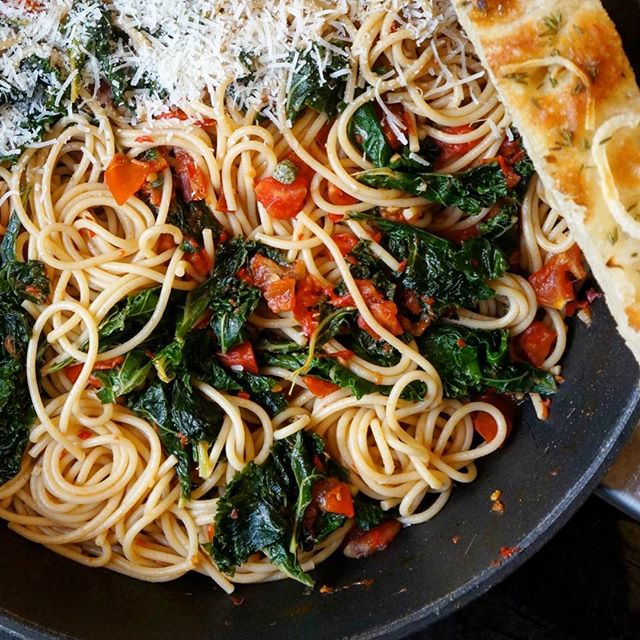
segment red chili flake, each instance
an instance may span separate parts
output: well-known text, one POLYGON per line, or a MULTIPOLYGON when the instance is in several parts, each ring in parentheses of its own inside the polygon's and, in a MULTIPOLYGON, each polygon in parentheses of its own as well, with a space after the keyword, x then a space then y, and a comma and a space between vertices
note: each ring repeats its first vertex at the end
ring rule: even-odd
POLYGON ((237 520, 239 516, 239 514, 238 510, 234 508, 231 512, 230 515, 231 519, 233 520, 237 520))
POLYGON ((461 338, 457 340, 457 346, 462 349, 463 348, 467 346, 465 341, 461 338))
POLYGON ((500 547, 500 555, 502 559, 508 559, 520 552, 520 548, 518 546, 506 547, 500 547))
POLYGON ((151 143, 154 141, 151 135, 142 135, 135 138, 135 142, 143 143, 147 142, 151 143))
POLYGON ((183 433, 179 432, 178 431, 177 436, 182 446, 185 447, 189 444, 189 440, 188 439, 183 433))
POLYGON ((598 299, 602 297, 603 297, 603 293, 599 292, 592 288, 591 288, 587 290, 585 295, 587 300, 590 304, 594 302, 598 299))
POLYGON ((211 118, 203 118, 205 119, 195 121, 194 124, 199 127, 203 128, 215 126, 216 124, 216 120, 211 118))
POLYGON ((407 261, 406 260, 402 260, 399 264, 397 270, 397 272, 401 273, 402 272, 405 270, 407 263, 407 261))
POLYGON ((452 540, 451 540, 454 545, 456 545, 460 543, 462 539, 460 535, 456 535, 452 537, 452 540))
POLYGON ((77 435, 79 439, 84 440, 86 440, 92 436, 93 434, 90 430, 86 429, 81 429, 83 430, 79 431, 77 435))
POLYGON ((242 606, 244 603, 245 599, 242 597, 231 595, 230 598, 231 601, 234 606, 242 606))
POLYGON ((237 397, 248 400, 250 397, 249 393, 248 393, 244 391, 240 391, 236 394, 237 396, 237 397))

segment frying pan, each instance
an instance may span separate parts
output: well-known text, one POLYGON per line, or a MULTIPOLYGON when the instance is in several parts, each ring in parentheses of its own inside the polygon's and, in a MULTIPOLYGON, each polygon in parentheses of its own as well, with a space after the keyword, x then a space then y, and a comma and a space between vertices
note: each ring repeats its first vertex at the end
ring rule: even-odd
MULTIPOLYGON (((624 345, 602 300, 593 305, 594 320, 590 329, 575 321, 570 328, 570 347, 564 365, 565 381, 553 402, 550 420, 540 423, 528 406, 505 448, 479 463, 479 478, 470 485, 457 487, 444 511, 431 522, 404 530, 386 552, 355 562, 338 555, 315 571, 318 586, 313 592, 292 581, 243 586, 237 590, 244 603, 240 606, 206 579, 195 574, 167 584, 148 585, 105 570, 93 570, 75 564, 22 539, 0 526, 0 631, 36 639, 62 638, 104 640, 115 638, 143 640, 203 639, 223 636, 230 639, 265 637, 324 639, 329 638, 398 638, 425 627, 434 619, 455 610, 493 586, 522 563, 559 529, 593 490, 618 449, 640 418, 639 368, 624 345), (506 508, 503 516, 491 512, 490 494, 500 488, 506 508)), ((634 30, 640 22, 640 1, 617 0, 606 3, 620 30, 636 67, 640 69, 640 47, 634 30)))

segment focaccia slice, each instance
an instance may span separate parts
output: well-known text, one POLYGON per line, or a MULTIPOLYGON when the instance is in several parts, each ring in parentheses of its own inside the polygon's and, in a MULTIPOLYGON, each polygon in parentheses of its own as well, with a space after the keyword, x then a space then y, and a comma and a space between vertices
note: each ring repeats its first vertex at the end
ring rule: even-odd
POLYGON ((453 0, 459 18, 521 134, 553 205, 562 212, 603 290, 620 332, 640 362, 640 91, 616 29, 599 0, 453 0))

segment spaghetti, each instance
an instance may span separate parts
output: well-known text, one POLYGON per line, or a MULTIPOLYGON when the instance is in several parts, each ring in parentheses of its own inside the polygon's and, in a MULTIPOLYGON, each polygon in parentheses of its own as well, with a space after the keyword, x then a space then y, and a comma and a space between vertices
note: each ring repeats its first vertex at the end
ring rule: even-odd
MULTIPOLYGON (((497 213, 485 205, 472 214, 393 188, 370 187, 360 177, 375 167, 350 127, 362 108, 370 106, 385 125, 385 136, 420 164, 422 141, 429 139, 440 152, 437 171, 452 175, 496 158, 513 138, 509 118, 451 12, 440 14, 434 32, 421 40, 394 3, 375 11, 330 11, 321 30, 322 42, 340 42, 346 53, 344 107, 335 117, 306 107, 293 120, 287 112, 287 78, 279 84, 277 97, 261 110, 252 105, 242 109, 224 84, 164 117, 136 122, 81 86, 82 107, 59 118, 41 141, 26 149, 11 167, 0 165, 0 222, 6 230, 15 211, 22 228, 16 243, 17 255, 44 263, 51 288, 45 303, 23 302, 34 323, 26 355, 26 379, 36 416, 20 472, 0 487, 0 515, 19 534, 87 566, 104 567, 147 581, 170 581, 193 569, 209 576, 228 593, 235 583, 269 581, 284 575, 264 554, 253 555, 230 575, 221 571, 202 545, 211 541, 218 502, 229 482, 250 463, 265 464, 274 445, 303 432, 321 435, 330 457, 348 470, 353 491, 374 501, 406 526, 426 522, 444 507, 455 483, 471 483, 477 475, 476 460, 502 447, 509 429, 501 404, 486 396, 448 398, 440 373, 419 344, 432 319, 416 330, 408 320, 399 332, 380 308, 390 308, 351 271, 355 261, 339 239, 363 246, 382 269, 401 273, 406 256, 395 254, 368 215, 451 239, 450 247, 473 237, 497 213), (192 376, 193 391, 220 417, 217 433, 199 453, 200 474, 185 497, 179 476, 179 460, 168 452, 157 424, 121 400, 104 402, 105 379, 99 373, 118 368, 130 353, 144 350, 173 312, 175 297, 196 291, 220 263, 222 247, 237 236, 286 257, 277 280, 293 280, 294 291, 311 278, 318 290, 346 299, 360 330, 397 354, 395 359, 377 361, 351 348, 348 336, 338 332, 317 349, 361 380, 386 390, 359 394, 326 378, 320 392, 305 360, 297 370, 264 358, 259 371, 287 401, 275 414, 252 394, 217 388, 211 381, 192 376), (294 216, 273 216, 255 187, 273 175, 285 158, 293 159, 293 181, 306 171, 309 189, 294 216), (104 325, 131 297, 153 290, 154 306, 120 342, 104 341, 104 325), (108 175, 116 156, 143 164, 162 158, 132 196, 119 203, 108 175), (193 239, 172 214, 176 199, 188 196, 205 205, 214 222, 203 229, 194 250, 193 239), (478 415, 493 425, 490 437, 480 439, 473 428, 478 415), (418 387, 422 396, 405 399, 418 387)), ((519 206, 519 267, 487 283, 496 295, 444 314, 437 323, 470 331, 506 330, 514 344, 534 326, 554 337, 536 365, 550 376, 557 375, 567 338, 562 308, 542 307, 528 278, 574 245, 561 213, 547 205, 540 183, 532 178, 519 206)), ((293 309, 273 312, 263 284, 261 303, 252 311, 247 324, 254 343, 265 334, 307 351, 320 330, 308 330, 293 309)), ((349 518, 319 543, 297 555, 302 571, 310 570, 342 546, 354 523, 349 518)), ((536 393, 531 393, 538 414, 543 418, 547 403, 536 393)), ((228 365, 231 375, 247 368, 245 361, 228 365)), ((151 370, 152 352, 139 368, 151 370)))

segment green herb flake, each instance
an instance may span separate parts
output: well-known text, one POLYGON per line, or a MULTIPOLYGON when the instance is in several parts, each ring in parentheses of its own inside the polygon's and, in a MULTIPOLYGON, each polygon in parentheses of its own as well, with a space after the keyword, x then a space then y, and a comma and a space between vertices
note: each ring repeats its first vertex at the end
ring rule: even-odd
POLYGON ((563 24, 563 17, 562 12, 556 11, 543 18, 539 31, 539 35, 542 37, 552 37, 557 35, 563 24))

